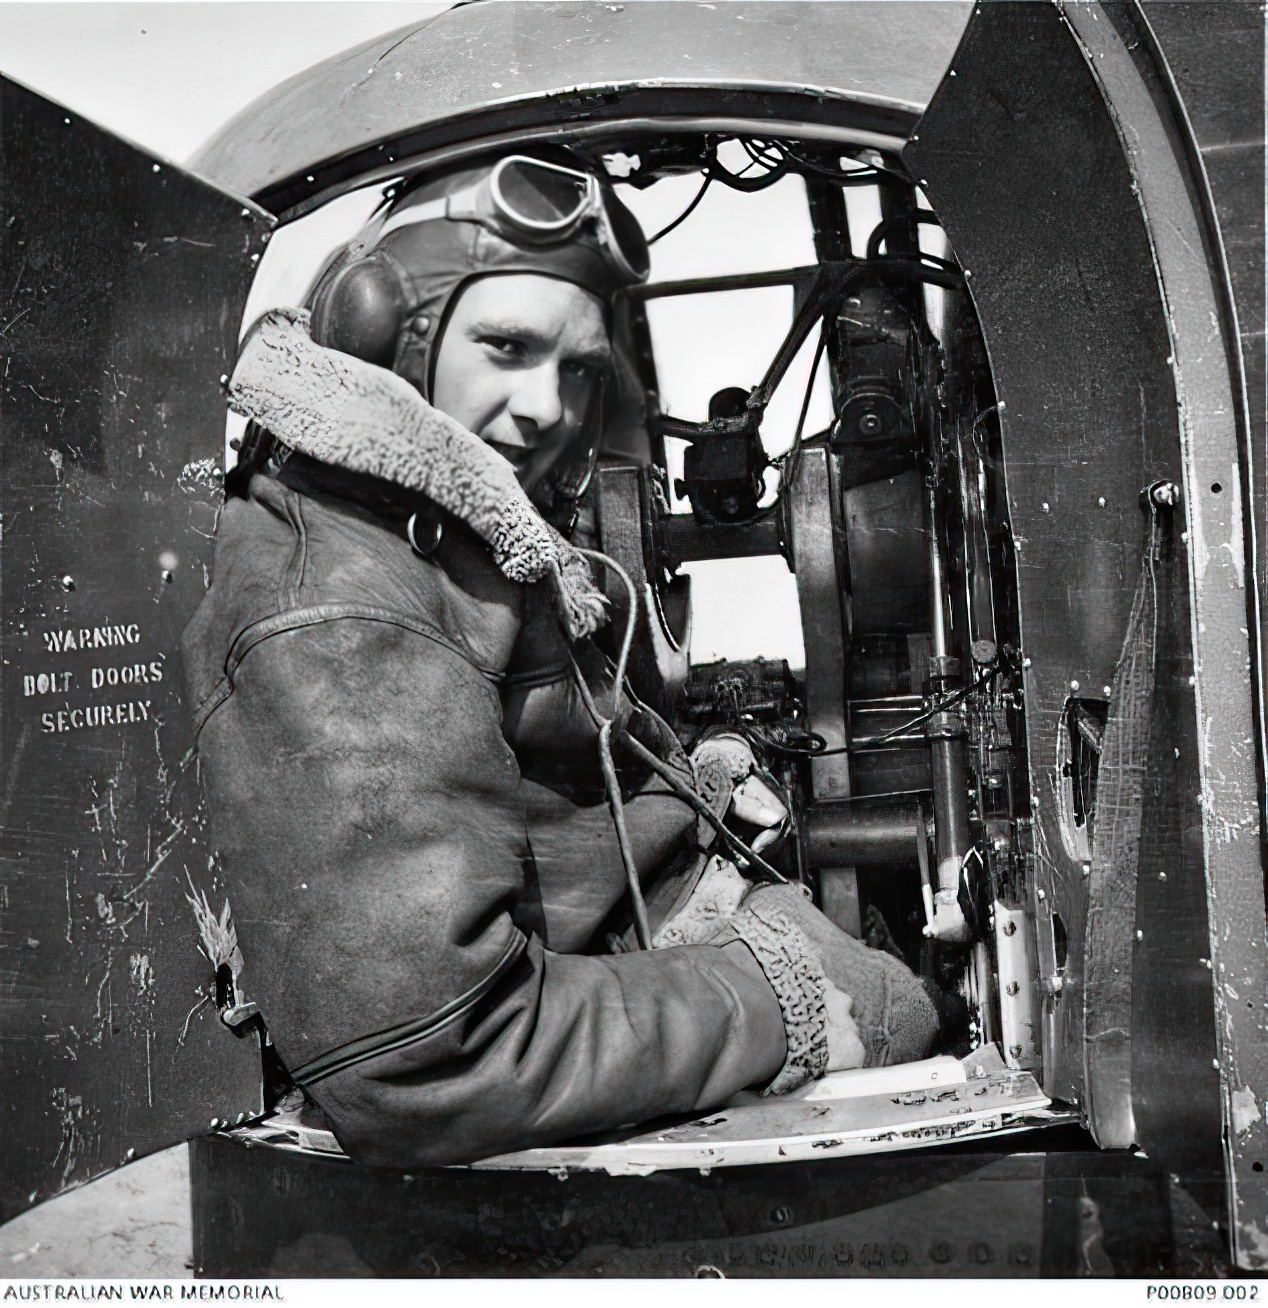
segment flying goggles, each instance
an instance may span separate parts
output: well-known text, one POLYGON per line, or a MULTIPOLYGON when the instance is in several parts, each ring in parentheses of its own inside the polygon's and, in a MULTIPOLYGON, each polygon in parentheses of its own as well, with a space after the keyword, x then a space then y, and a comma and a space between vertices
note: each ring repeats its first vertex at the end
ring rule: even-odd
POLYGON ((380 239, 397 228, 443 216, 451 220, 476 222, 515 245, 553 246, 570 241, 585 224, 592 222, 599 244, 621 280, 633 285, 645 281, 651 268, 647 243, 640 225, 607 184, 588 172, 520 155, 505 156, 479 181, 448 196, 403 209, 389 217, 378 234, 380 239))

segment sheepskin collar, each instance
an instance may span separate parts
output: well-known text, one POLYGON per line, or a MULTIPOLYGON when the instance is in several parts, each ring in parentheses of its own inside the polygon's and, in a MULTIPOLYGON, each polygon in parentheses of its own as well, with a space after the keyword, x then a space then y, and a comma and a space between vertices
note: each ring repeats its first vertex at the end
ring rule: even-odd
POLYGON ((234 411, 259 423, 282 443, 326 464, 379 478, 423 494, 468 524, 489 546, 502 573, 513 582, 527 583, 550 577, 559 601, 562 622, 573 639, 590 634, 606 620, 605 598, 595 586, 586 558, 545 522, 524 493, 509 462, 472 433, 425 401, 409 383, 388 370, 313 343, 309 331, 309 313, 299 309, 275 309, 264 315, 248 332, 229 386, 229 402, 234 411))

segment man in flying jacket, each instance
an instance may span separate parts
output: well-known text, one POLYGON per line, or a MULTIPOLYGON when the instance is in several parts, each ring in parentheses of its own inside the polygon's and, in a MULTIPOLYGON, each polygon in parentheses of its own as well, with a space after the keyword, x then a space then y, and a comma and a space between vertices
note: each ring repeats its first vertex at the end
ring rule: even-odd
MULTIPOLYGON (((325 1112, 343 1149, 365 1163, 410 1167, 464 1162, 658 1116, 714 1108, 745 1088, 779 1094, 831 1069, 923 1057, 937 1030, 932 1000, 903 964, 840 933, 792 886, 751 886, 722 858, 702 859, 652 948, 611 952, 596 933, 625 893, 627 875, 607 808, 524 778, 516 751, 596 740, 583 700, 621 708, 589 639, 607 615, 587 561, 537 509, 575 490, 593 453, 600 396, 612 369, 612 296, 648 275, 648 249, 636 221, 604 180, 573 160, 510 156, 433 177, 396 198, 328 265, 305 309, 271 311, 249 333, 230 387, 231 405, 254 422, 217 529, 213 583, 184 635, 183 654, 203 783, 252 995, 293 1081, 325 1112), (599 671, 583 694, 574 666, 599 671)), ((696 837, 697 813, 655 775, 628 794, 624 808, 633 862, 647 883, 696 837)), ((727 790, 744 786, 753 756, 733 737, 688 759, 663 729, 658 749, 690 788, 708 762, 727 790)))

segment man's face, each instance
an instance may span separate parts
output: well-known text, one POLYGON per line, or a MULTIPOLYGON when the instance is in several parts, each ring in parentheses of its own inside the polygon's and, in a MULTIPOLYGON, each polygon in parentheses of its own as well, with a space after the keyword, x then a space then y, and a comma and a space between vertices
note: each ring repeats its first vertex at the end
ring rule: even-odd
POLYGON ((433 403, 493 447, 511 463, 522 486, 531 491, 581 431, 611 353, 600 299, 572 283, 538 274, 486 275, 461 292, 440 341, 434 374, 433 403))

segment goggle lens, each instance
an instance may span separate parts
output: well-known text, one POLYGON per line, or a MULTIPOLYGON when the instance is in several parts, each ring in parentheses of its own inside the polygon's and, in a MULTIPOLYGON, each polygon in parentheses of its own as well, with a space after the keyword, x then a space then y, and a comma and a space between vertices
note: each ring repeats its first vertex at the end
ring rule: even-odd
POLYGON ((650 253, 645 235, 639 223, 632 213, 611 190, 605 187, 603 191, 603 204, 609 230, 617 251, 638 281, 645 280, 650 271, 650 253))
POLYGON ((498 185, 503 203, 514 218, 531 226, 553 229, 575 221, 585 204, 590 181, 585 175, 543 166, 531 160, 512 160, 500 170, 498 185))

